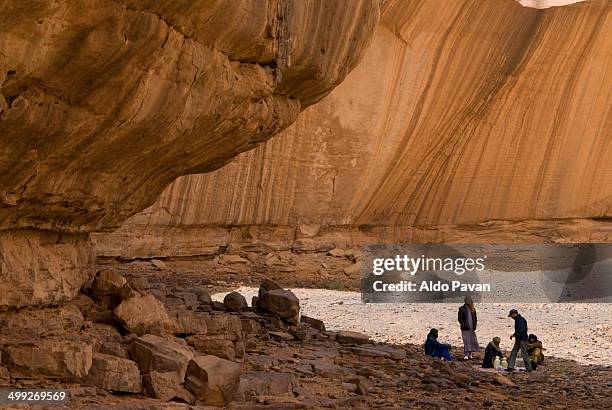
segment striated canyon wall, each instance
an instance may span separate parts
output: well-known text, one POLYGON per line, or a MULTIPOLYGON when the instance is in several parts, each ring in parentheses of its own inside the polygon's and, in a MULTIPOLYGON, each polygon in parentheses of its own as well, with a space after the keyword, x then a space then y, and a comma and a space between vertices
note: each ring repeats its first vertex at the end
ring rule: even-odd
POLYGON ((300 111, 320 100, 339 84, 360 59, 372 36, 379 19, 379 0, 225 0, 203 1, 93 0, 0 0, 0 307, 55 302, 76 293, 85 276, 82 272, 93 261, 88 232, 115 229, 128 217, 151 205, 168 184, 181 175, 212 171, 274 135, 295 121, 300 111))
MULTIPOLYGON (((361 64, 326 99, 302 113, 296 123, 280 135, 211 174, 183 176, 168 187, 151 207, 130 219, 115 234, 94 236, 99 255, 124 258, 209 255, 231 249, 313 251, 379 241, 470 241, 475 242, 612 241, 612 2, 598 0, 542 9, 525 7, 513 0, 467 1, 419 1, 384 1, 382 14, 373 43, 361 64)), ((535 7, 550 7, 554 2, 522 2, 535 7)))

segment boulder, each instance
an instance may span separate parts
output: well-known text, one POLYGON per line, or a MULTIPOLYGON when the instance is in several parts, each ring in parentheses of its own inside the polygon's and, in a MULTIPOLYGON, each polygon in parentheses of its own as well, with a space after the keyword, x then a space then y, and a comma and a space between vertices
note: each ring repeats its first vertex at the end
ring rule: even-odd
POLYGON ((129 352, 130 356, 138 365, 141 372, 146 374, 152 371, 163 372, 177 372, 179 380, 182 382, 189 362, 194 355, 191 349, 178 341, 180 339, 171 340, 159 337, 151 334, 147 334, 134 340, 130 347, 129 352))
POLYGON ((198 356, 191 360, 188 367, 185 380, 185 387, 195 395, 198 400, 207 405, 222 406, 228 403, 234 396, 238 390, 240 379, 240 365, 236 363, 213 356, 208 355, 206 356, 198 356))
POLYGON ((336 336, 336 340, 341 343, 348 344, 366 344, 371 342, 369 336, 363 334, 358 332, 350 331, 346 331, 342 330, 337 332, 336 336))
POLYGON ((105 269, 98 272, 94 278, 91 288, 91 294, 98 298, 106 295, 118 293, 120 289, 128 283, 125 277, 114 270, 105 269))
POLYGON ((325 332, 326 331, 324 322, 321 320, 307 316, 301 314, 300 319, 300 323, 304 323, 309 325, 315 329, 321 332, 325 332))
POLYGON ((93 356, 92 366, 87 377, 86 382, 88 385, 98 387, 109 391, 116 392, 138 393, 142 392, 142 385, 140 372, 136 363, 131 360, 100 353, 95 353, 93 356))
POLYGON ((236 354, 235 346, 233 342, 220 336, 203 336, 200 335, 196 336, 191 336, 186 339, 187 343, 200 353, 206 355, 212 355, 229 360, 235 360, 236 354))
POLYGON ((195 402, 195 397, 183 387, 183 381, 178 372, 173 371, 169 372, 164 372, 152 371, 143 376, 143 384, 145 395, 164 401, 168 401, 177 398, 192 404, 195 402))
POLYGON ((140 335, 147 333, 163 333, 164 330, 173 328, 173 325, 163 304, 151 294, 142 296, 134 297, 123 301, 112 311, 115 318, 125 330, 140 335))
POLYGON ((28 376, 42 376, 61 379, 76 379, 86 377, 92 365, 93 350, 91 345, 79 342, 63 340, 46 340, 30 343, 10 346, 5 349, 5 359, 10 369, 16 369, 28 376))
POLYGON ((246 299, 243 295, 234 291, 227 294, 224 298, 223 302, 229 311, 238 312, 243 310, 247 308, 248 306, 246 299))
POLYGON ((260 285, 260 287, 258 293, 258 298, 261 299, 262 295, 267 292, 273 290, 282 290, 283 288, 280 284, 270 279, 263 279, 260 285))
POLYGON ((299 310, 300 309, 299 300, 290 290, 278 289, 267 291, 260 295, 258 304, 261 308, 266 311, 277 315, 288 322, 294 324, 298 324, 299 310))
POLYGON ((113 309, 122 302, 121 301, 139 295, 129 285, 124 276, 112 270, 106 269, 97 273, 90 290, 90 295, 96 300, 102 303, 107 309, 113 309))

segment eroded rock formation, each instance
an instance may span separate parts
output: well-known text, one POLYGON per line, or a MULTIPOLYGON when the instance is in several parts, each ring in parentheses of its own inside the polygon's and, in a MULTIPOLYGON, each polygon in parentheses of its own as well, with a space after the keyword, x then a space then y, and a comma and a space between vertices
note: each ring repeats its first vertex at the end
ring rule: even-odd
MULTIPOLYGON (((211 174, 184 176, 171 185, 151 208, 130 219, 114 236, 97 238, 101 254, 109 256, 182 256, 207 254, 239 242, 245 250, 267 249, 324 250, 330 246, 347 247, 375 241, 612 241, 612 144, 610 105, 612 98, 612 2, 597 0, 544 9, 527 8, 512 0, 477 2, 457 0, 445 2, 443 9, 436 1, 385 1, 374 42, 360 65, 329 97, 304 112, 295 124, 279 136, 211 174)), ((543 8, 554 2, 539 2, 543 8)))
MULTIPOLYGON (((87 237, 59 236, 50 243, 46 231, 76 233, 112 229, 133 214, 151 205, 163 188, 180 175, 212 171, 239 153, 251 149, 294 122, 299 112, 328 94, 357 63, 370 40, 379 17, 378 0, 306 1, 279 0, 157 1, 136 0, 0 1, 0 277, 5 285, 8 279, 49 276, 59 291, 33 297, 38 302, 51 302, 73 292, 71 272, 75 261, 64 259, 52 265, 38 250, 38 244, 44 242, 54 250, 72 247, 79 255, 88 246, 87 237), (30 262, 15 262, 12 247, 21 246, 20 256, 30 262)), ((0 306, 12 305, 35 294, 25 282, 8 285, 24 291, 22 295, 9 297, 0 292, 0 306)))

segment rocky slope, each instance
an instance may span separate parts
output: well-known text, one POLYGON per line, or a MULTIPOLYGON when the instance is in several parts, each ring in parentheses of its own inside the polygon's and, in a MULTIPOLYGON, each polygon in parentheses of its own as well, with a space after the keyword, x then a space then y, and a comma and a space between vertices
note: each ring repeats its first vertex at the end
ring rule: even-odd
MULTIPOLYGON (((127 221, 114 236, 97 238, 100 253, 107 256, 171 256, 206 255, 219 246, 268 244, 271 249, 320 248, 335 242, 340 248, 373 241, 608 241, 612 240, 612 144, 612 126, 609 113, 612 96, 612 2, 597 0, 543 9, 527 8, 512 0, 477 2, 453 0, 440 7, 436 1, 385 1, 373 44, 359 67, 322 102, 306 110, 296 123, 277 137, 212 174, 184 176, 167 188, 153 206, 127 221), (313 238, 316 244, 304 245, 304 238, 313 238)), ((547 7, 555 2, 525 2, 532 6, 547 7)))
POLYGON ((330 2, 281 0, 183 1, 109 0, 15 1, 0 1, 0 297, 0 306, 26 304, 29 299, 41 303, 56 301, 79 290, 71 272, 91 260, 86 232, 112 229, 133 214, 152 204, 163 188, 180 175, 212 171, 244 151, 249 150, 294 122, 300 111, 321 99, 342 81, 359 60, 370 40, 379 17, 379 0, 346 0, 330 2))
POLYGON ((100 272, 75 300, 50 308, 24 309, 18 312, 0 312, 0 387, 64 389, 70 401, 60 408, 95 409, 202 409, 221 408, 240 409, 403 408, 547 408, 553 406, 570 409, 608 408, 612 400, 609 366, 584 366, 551 357, 533 373, 504 374, 479 369, 476 362, 444 362, 424 355, 421 346, 408 344, 398 345, 375 343, 361 333, 342 330, 330 331, 318 318, 299 316, 300 302, 291 291, 270 280, 263 281, 251 307, 237 291, 227 295, 222 303, 210 299, 206 275, 200 275, 196 281, 169 274, 154 277, 134 274, 123 276, 109 269, 100 272))

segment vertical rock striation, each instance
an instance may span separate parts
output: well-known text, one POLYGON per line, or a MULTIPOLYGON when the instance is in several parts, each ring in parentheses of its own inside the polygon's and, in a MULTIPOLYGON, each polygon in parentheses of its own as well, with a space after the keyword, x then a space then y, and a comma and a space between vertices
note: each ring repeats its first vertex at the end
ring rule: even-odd
POLYGON ((294 228, 304 223, 322 226, 319 235, 337 232, 348 242, 386 240, 403 241, 543 241, 612 241, 612 126, 610 112, 612 97, 612 2, 597 0, 543 9, 525 7, 513 0, 470 1, 454 0, 445 2, 388 0, 384 2, 381 20, 372 46, 357 69, 327 99, 303 112, 297 122, 282 134, 213 174, 184 176, 168 187, 152 207, 128 220, 115 236, 97 238, 101 254, 123 256, 205 253, 211 246, 224 245, 237 239, 292 242, 296 237, 294 228), (125 246, 118 250, 109 245, 119 238, 125 246))

